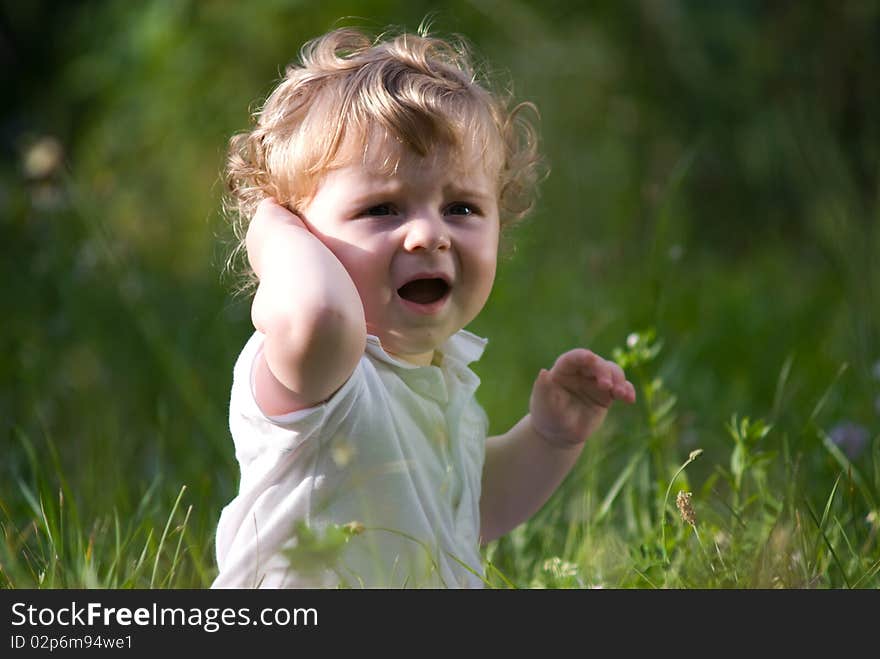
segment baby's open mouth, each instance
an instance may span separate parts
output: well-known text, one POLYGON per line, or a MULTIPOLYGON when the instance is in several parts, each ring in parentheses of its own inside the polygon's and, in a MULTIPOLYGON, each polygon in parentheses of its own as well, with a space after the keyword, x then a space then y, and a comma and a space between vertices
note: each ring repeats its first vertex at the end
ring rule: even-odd
POLYGON ((400 287, 397 292, 402 299, 419 304, 430 304, 438 301, 444 298, 450 290, 450 286, 447 282, 440 278, 424 278, 411 281, 400 287))

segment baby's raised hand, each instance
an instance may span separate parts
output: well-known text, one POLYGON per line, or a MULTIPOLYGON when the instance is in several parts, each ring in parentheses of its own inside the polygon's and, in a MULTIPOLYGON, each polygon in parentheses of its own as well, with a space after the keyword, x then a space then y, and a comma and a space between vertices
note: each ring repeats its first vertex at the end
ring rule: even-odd
POLYGON ((531 422, 535 430, 552 445, 562 447, 572 447, 581 443, 601 425, 612 402, 618 400, 632 404, 636 399, 634 387, 626 378, 622 369, 616 363, 606 360, 586 349, 573 349, 559 356, 550 370, 541 369, 534 384, 529 405, 531 422))
POLYGON ((306 226, 298 216, 279 204, 272 197, 267 197, 260 202, 255 213, 248 226, 246 241, 247 254, 251 267, 259 279, 262 275, 263 265, 263 248, 272 241, 272 235, 278 227, 295 226, 307 230, 306 226))

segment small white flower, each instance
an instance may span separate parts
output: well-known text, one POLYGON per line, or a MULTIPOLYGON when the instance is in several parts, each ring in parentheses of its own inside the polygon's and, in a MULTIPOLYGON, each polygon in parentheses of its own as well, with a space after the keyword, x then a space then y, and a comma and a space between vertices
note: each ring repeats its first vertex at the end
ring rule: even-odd
POLYGON ((575 564, 567 561, 563 561, 560 557, 552 557, 544 562, 543 567, 544 571, 551 573, 554 578, 559 579, 573 577, 577 575, 577 568, 575 564))

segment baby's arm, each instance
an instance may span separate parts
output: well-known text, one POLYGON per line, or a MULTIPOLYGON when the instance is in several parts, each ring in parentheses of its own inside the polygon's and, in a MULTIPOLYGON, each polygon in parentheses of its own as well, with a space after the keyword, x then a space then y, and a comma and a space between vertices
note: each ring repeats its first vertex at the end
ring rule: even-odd
POLYGON ((488 438, 482 484, 481 508, 481 539, 486 543, 506 533, 530 517, 547 501, 577 460, 587 439, 602 423, 612 402, 618 400, 633 404, 636 391, 619 366, 585 349, 575 349, 561 355, 549 371, 542 369, 535 382, 529 404, 529 413, 504 435, 488 438))
POLYGON ((249 226, 246 241, 248 258, 260 282, 252 306, 252 320, 256 329, 265 334, 263 349, 254 367, 254 389, 257 402, 263 412, 270 415, 282 414, 312 406, 328 398, 348 379, 364 351, 366 334, 363 306, 351 278, 333 253, 310 232, 299 218, 269 198, 261 202, 249 226))

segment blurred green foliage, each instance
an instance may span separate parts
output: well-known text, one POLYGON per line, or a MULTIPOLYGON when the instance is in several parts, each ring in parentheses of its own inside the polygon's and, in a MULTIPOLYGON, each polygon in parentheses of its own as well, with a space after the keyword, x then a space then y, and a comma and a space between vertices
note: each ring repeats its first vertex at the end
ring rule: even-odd
MULTIPOLYGON (((688 470, 698 482, 730 458, 725 422, 735 414, 765 418, 776 428, 790 428, 785 449, 802 455, 797 474, 820 508, 841 467, 822 447, 822 433, 793 431, 811 424, 826 430, 843 419, 865 427, 875 448, 880 440, 880 114, 880 3, 867 1, 796 3, 656 1, 605 2, 456 0, 439 5, 419 0, 328 1, 77 0, 66 3, 1 1, 0 52, 4 101, 0 109, 0 273, 6 309, 0 328, 0 497, 12 518, 28 518, 22 487, 38 477, 25 444, 40 458, 53 452, 83 518, 135 509, 156 482, 169 506, 185 483, 195 552, 210 566, 211 534, 220 509, 237 491, 237 469, 225 419, 232 364, 250 330, 248 300, 233 296, 223 266, 230 237, 220 211, 225 144, 241 128, 304 41, 338 25, 415 28, 429 15, 437 34, 463 33, 493 72, 541 109, 543 146, 551 169, 534 216, 514 231, 490 303, 471 329, 490 338, 479 396, 499 432, 523 414, 535 373, 572 345, 585 345, 608 357, 631 331, 653 329, 663 344, 661 377, 678 398, 673 428, 665 430, 667 458, 674 466, 699 445, 708 455, 688 470)), ((634 410, 618 409, 596 440, 609 466, 590 486, 606 492, 644 432, 634 410)), ((880 470, 867 449, 853 461, 867 474, 880 470)))

